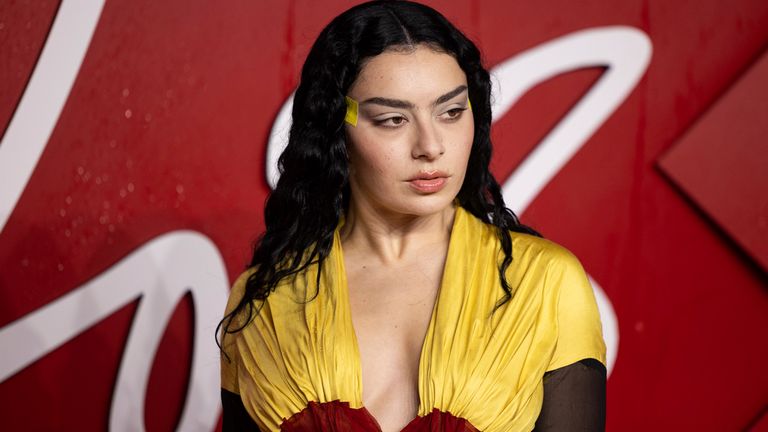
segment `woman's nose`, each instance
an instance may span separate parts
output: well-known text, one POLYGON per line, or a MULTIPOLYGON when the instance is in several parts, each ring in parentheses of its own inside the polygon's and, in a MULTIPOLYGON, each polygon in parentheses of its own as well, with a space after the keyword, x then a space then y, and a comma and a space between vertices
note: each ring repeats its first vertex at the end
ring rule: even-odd
POLYGON ((422 159, 432 160, 437 158, 444 154, 445 150, 441 133, 432 121, 425 121, 420 123, 417 129, 412 150, 412 155, 415 159, 424 158, 422 159))

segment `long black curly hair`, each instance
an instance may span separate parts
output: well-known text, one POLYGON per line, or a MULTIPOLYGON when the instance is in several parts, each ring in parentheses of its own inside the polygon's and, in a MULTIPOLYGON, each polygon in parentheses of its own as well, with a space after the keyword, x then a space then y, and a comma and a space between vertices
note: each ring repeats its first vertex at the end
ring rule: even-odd
POLYGON ((220 323, 228 334, 242 328, 230 329, 231 318, 247 308, 246 324, 254 314, 253 300, 266 299, 283 278, 301 272, 310 265, 322 265, 332 246, 334 232, 349 203, 348 167, 343 124, 346 111, 345 95, 367 60, 389 49, 407 49, 422 45, 453 56, 466 75, 474 120, 474 137, 464 182, 456 198, 461 206, 480 220, 495 227, 504 257, 499 264, 499 275, 504 292, 499 305, 509 300, 513 293, 504 275, 512 260, 512 241, 509 230, 538 235, 534 230, 521 224, 515 214, 505 206, 499 185, 489 170, 492 148, 490 138, 491 116, 491 86, 488 72, 482 65, 480 53, 476 46, 437 11, 419 3, 384 0, 355 6, 333 19, 322 31, 308 54, 294 98, 289 143, 277 162, 281 175, 265 206, 265 231, 256 244, 250 266, 256 269, 247 280, 244 296, 236 307, 220 323))

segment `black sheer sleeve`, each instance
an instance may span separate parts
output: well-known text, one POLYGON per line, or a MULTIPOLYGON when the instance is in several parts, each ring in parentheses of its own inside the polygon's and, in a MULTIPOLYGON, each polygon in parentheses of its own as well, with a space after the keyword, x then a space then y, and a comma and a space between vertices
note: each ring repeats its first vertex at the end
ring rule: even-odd
POLYGON ((543 377, 543 405, 534 429, 535 432, 582 431, 593 432, 605 431, 606 402, 606 370, 604 365, 597 360, 589 358, 552 371, 546 372, 543 377))
POLYGON ((221 395, 223 410, 222 432, 237 431, 242 431, 261 432, 246 410, 241 399, 240 395, 231 392, 221 388, 221 395))

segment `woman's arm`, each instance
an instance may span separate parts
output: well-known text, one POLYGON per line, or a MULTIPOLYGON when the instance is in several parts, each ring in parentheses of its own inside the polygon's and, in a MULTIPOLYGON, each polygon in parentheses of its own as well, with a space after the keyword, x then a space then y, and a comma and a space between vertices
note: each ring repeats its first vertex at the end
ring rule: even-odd
POLYGON ((244 431, 261 432, 244 407, 241 397, 237 394, 221 388, 221 394, 223 410, 222 432, 235 431, 244 431))
POLYGON ((543 377, 543 405, 534 429, 535 432, 581 431, 594 432, 605 431, 606 401, 606 370, 604 365, 595 359, 589 358, 545 373, 543 377))

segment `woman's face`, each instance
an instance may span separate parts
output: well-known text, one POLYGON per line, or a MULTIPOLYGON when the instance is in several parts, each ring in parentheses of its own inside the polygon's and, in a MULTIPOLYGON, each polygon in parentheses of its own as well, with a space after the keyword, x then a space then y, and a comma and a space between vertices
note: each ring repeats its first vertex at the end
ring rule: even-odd
POLYGON ((357 126, 345 124, 349 158, 351 195, 354 205, 363 205, 379 213, 422 216, 436 213, 449 207, 459 191, 463 182, 474 135, 474 121, 469 109, 466 76, 452 56, 434 50, 420 44, 415 50, 387 51, 368 60, 348 92, 348 96, 359 103, 357 126))

